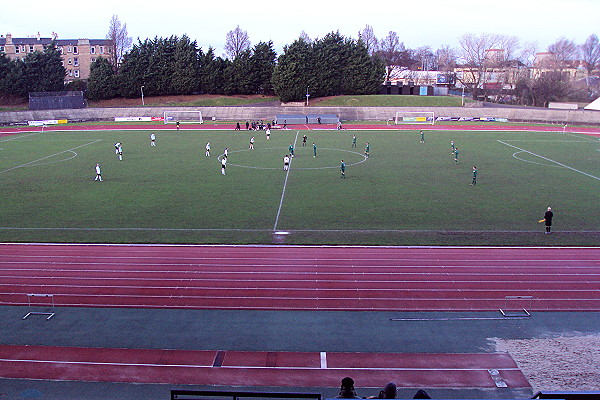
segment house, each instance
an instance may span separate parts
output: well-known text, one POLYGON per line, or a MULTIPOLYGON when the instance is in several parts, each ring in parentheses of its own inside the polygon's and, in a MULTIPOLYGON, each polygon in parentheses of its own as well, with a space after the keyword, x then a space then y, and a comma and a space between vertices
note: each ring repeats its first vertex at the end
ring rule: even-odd
POLYGON ((6 36, 0 34, 0 52, 4 52, 9 59, 21 59, 25 58, 27 54, 37 51, 42 52, 45 46, 49 45, 54 41, 56 47, 62 56, 63 64, 66 70, 65 83, 80 79, 84 80, 89 78, 91 64, 99 57, 113 58, 113 48, 112 41, 105 39, 58 39, 58 36, 54 32, 51 38, 42 38, 39 33, 33 37, 19 38, 13 38, 9 32, 6 36))

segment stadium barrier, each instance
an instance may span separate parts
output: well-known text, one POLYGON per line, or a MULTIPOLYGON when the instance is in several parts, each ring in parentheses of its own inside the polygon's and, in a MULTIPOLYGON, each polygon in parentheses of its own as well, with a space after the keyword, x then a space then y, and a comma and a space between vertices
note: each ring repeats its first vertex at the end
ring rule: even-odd
POLYGON ((255 392, 233 391, 208 391, 186 390, 171 390, 171 400, 204 400, 207 398, 216 397, 220 400, 224 398, 230 398, 233 400, 238 400, 242 398, 253 398, 286 399, 307 399, 322 400, 322 395, 319 393, 304 393, 282 392, 255 392))
POLYGON ((284 123, 288 125, 301 124, 318 124, 320 120, 320 124, 337 124, 340 120, 338 116, 334 114, 310 114, 306 115, 292 114, 283 114, 281 115, 276 115, 274 122, 275 121, 277 125, 283 125, 284 123))
POLYGON ((540 391, 531 398, 534 399, 552 399, 575 400, 596 400, 600 399, 600 391, 577 392, 573 391, 540 391))
MULTIPOLYGON (((73 122, 88 121, 105 121, 114 120, 114 117, 142 117, 150 116, 156 118, 162 118, 166 110, 199 110, 208 119, 214 117, 220 121, 270 120, 277 116, 289 115, 298 116, 291 107, 249 107, 156 107, 134 108, 96 108, 57 110, 23 111, 14 111, 0 112, 0 125, 20 125, 32 120, 43 120, 66 119, 73 122)), ((433 111, 436 116, 441 116, 450 120, 477 120, 493 118, 497 121, 504 119, 511 122, 522 122, 531 123, 542 122, 547 123, 600 125, 600 112, 587 110, 572 110, 519 108, 459 107, 403 107, 402 110, 409 112, 433 111)), ((343 121, 387 121, 395 115, 399 108, 395 107, 305 107, 302 112, 312 115, 324 115, 335 114, 343 121)), ((299 115, 302 119, 299 123, 305 124, 306 115, 299 115)))

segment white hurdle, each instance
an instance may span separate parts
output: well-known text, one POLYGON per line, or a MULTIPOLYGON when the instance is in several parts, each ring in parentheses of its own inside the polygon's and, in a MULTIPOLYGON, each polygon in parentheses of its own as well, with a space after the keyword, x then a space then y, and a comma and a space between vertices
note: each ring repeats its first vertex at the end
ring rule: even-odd
POLYGON ((505 317, 522 317, 529 318, 531 315, 530 311, 531 309, 534 298, 534 296, 505 296, 505 305, 503 309, 500 309, 501 314, 505 317))
POLYGON ((43 315, 47 316, 46 320, 50 320, 55 314, 54 309, 54 294, 35 294, 31 293, 27 294, 28 306, 30 309, 35 306, 42 307, 40 306, 50 307, 50 312, 39 312, 31 311, 26 314, 22 319, 24 320, 31 315, 43 315), (50 299, 45 302, 37 302, 35 298, 39 298, 43 300, 50 299))

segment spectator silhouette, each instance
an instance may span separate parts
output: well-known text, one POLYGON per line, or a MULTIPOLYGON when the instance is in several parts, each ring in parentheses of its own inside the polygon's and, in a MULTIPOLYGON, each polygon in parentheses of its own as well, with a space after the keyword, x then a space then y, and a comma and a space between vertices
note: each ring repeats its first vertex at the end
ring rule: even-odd
POLYGON ((413 397, 413 399, 431 399, 431 398, 425 390, 419 389, 413 397))
POLYGON ((341 380, 341 388, 339 394, 336 398, 341 398, 358 399, 361 398, 357 396, 354 387, 354 383, 353 379, 349 377, 346 377, 341 380))
POLYGON ((392 382, 386 384, 384 388, 379 392, 378 396, 373 396, 368 398, 375 399, 395 399, 397 395, 397 386, 392 382))

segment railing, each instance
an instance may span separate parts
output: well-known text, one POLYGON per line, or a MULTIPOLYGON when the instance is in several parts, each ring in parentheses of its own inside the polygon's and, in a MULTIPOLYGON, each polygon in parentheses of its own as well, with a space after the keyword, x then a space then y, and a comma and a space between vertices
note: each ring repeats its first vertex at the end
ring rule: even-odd
POLYGON ((229 398, 233 400, 238 400, 242 398, 258 398, 281 399, 307 399, 322 400, 322 395, 319 393, 304 393, 282 392, 254 392, 232 391, 207 391, 185 390, 171 390, 171 400, 204 400, 208 397, 229 398))

